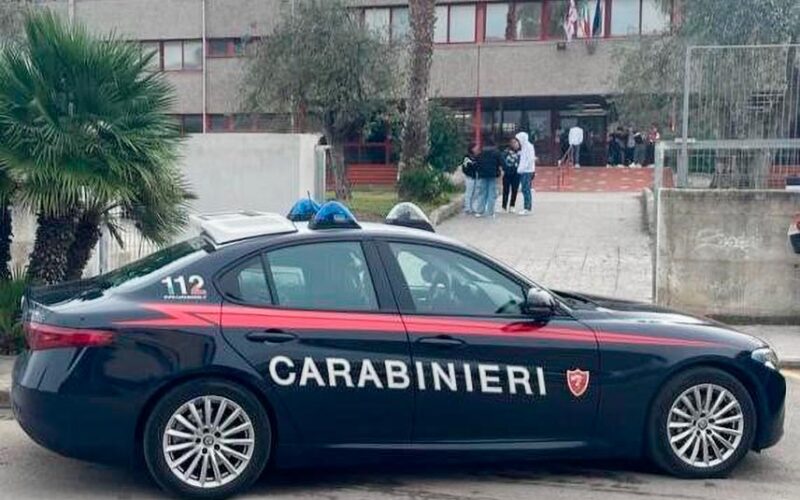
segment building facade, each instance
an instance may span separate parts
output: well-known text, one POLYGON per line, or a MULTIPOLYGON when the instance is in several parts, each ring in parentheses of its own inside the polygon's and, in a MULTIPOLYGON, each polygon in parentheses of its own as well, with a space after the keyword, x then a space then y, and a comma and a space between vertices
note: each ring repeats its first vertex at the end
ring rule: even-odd
MULTIPOLYGON (((574 39, 567 43, 564 25, 570 0, 438 0, 436 10, 435 45, 430 94, 456 109, 468 135, 476 140, 503 143, 520 130, 531 132, 542 164, 554 164, 559 157, 558 132, 577 124, 586 130, 585 165, 605 165, 606 139, 611 113, 608 97, 615 94, 620 64, 618 48, 643 36, 660 33, 670 28, 672 13, 662 11, 661 0, 575 0, 579 12, 574 39)), ((179 94, 174 111, 185 133, 215 133, 289 129, 287 117, 248 113, 240 99, 247 44, 269 33, 292 0, 47 0, 39 2, 101 34, 116 33, 119 37, 140 42, 144 50, 156 51, 152 69, 165 72, 179 94)), ((401 41, 409 31, 407 0, 348 0, 365 25, 393 41, 401 41)), ((362 148, 350 155, 365 162, 387 162, 391 156, 385 149, 371 152, 362 148)))

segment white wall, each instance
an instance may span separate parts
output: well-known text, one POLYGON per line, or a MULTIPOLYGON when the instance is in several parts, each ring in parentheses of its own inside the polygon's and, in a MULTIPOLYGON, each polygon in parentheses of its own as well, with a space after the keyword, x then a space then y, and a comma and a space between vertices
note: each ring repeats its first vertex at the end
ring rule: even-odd
MULTIPOLYGON (((310 192, 321 201, 325 193, 315 193, 315 181, 317 177, 314 152, 320 136, 309 134, 237 134, 191 135, 183 145, 180 166, 197 198, 192 203, 193 212, 207 212, 249 209, 285 214, 296 201, 310 192)), ((22 209, 15 209, 13 222, 12 269, 25 265, 35 237, 35 218, 22 209)), ((149 245, 129 244, 124 252, 113 243, 109 252, 109 263, 114 267, 135 259, 140 252, 150 252, 149 245)), ((97 262, 93 261, 86 267, 89 273, 97 269, 97 262)), ((135 237, 125 238, 136 241, 135 237)))

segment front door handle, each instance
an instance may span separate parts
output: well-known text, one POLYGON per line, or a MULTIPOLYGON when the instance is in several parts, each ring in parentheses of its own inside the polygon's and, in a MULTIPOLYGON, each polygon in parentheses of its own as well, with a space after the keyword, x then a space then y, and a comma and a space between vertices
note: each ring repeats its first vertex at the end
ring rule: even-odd
POLYGON ((468 343, 460 339, 452 337, 448 335, 437 335, 439 336, 427 337, 422 337, 417 340, 416 343, 428 345, 443 348, 456 348, 464 346, 468 343))
POLYGON ((279 329, 269 329, 264 331, 256 331, 248 333, 245 337, 250 341, 255 342, 276 344, 289 342, 297 339, 297 335, 293 333, 284 331, 279 329))

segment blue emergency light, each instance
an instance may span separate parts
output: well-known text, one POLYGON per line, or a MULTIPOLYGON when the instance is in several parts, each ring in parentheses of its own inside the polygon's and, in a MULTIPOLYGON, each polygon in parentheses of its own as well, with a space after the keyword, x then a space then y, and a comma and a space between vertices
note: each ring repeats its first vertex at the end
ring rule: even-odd
POLYGON ((314 217, 309 223, 308 227, 311 229, 327 229, 342 228, 359 229, 360 227, 355 217, 349 209, 341 203, 336 201, 329 201, 322 205, 314 217))
POLYGON ((320 209, 320 205, 310 197, 299 200, 293 205, 288 214, 287 217, 290 221, 298 222, 311 221, 320 209))

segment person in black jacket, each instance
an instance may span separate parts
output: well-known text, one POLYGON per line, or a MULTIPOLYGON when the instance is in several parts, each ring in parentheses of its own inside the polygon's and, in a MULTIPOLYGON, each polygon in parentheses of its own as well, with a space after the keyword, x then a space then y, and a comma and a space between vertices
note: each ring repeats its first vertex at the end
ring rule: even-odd
POLYGON ((468 151, 462 162, 461 167, 464 178, 465 188, 463 209, 465 213, 470 214, 474 212, 475 193, 477 166, 477 159, 480 152, 480 148, 478 143, 470 143, 468 151))
POLYGON ((485 216, 493 218, 497 195, 496 189, 497 179, 500 175, 504 163, 502 155, 498 150, 487 143, 487 147, 481 151, 477 158, 477 189, 475 209, 475 216, 480 217, 485 216))

